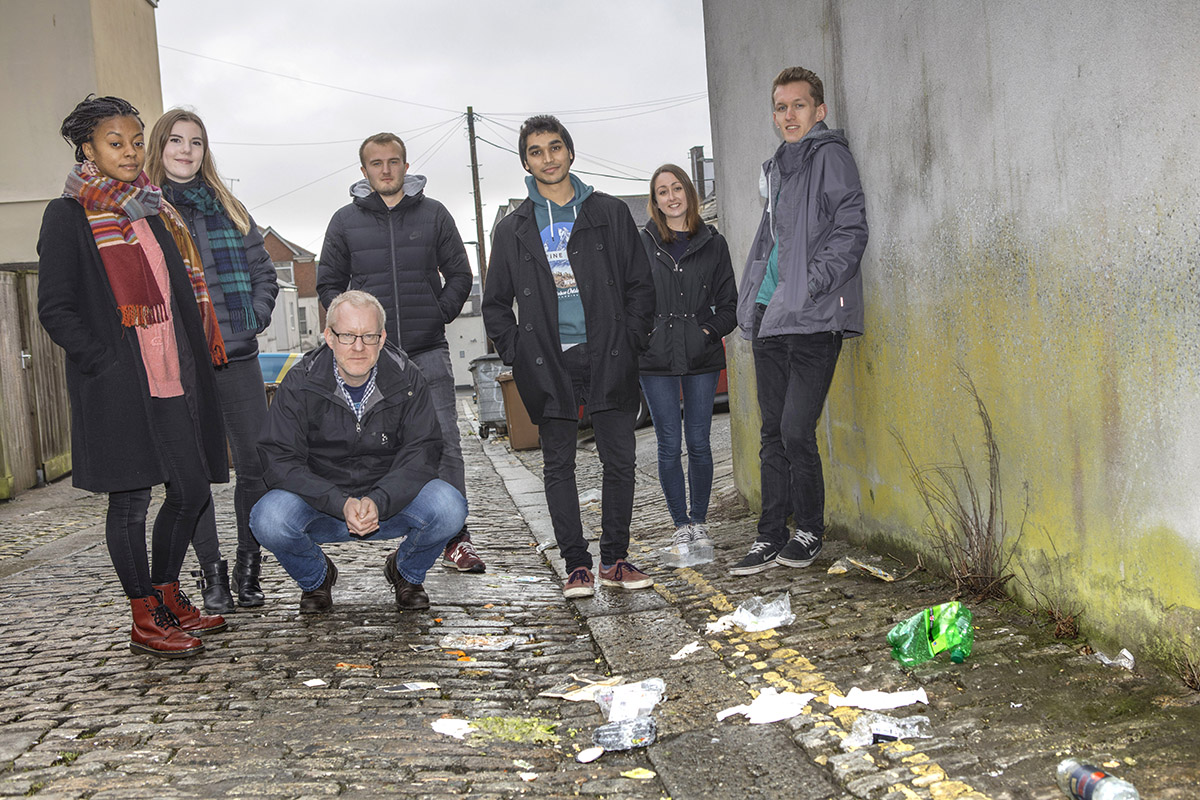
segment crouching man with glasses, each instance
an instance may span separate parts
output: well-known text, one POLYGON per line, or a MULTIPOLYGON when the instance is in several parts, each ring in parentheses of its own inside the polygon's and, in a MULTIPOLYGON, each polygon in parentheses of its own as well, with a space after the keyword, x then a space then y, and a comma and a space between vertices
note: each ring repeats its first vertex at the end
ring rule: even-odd
POLYGON ((275 396, 258 447, 269 492, 254 506, 250 522, 256 539, 273 554, 302 589, 299 610, 303 613, 330 611, 338 570, 319 544, 372 539, 396 540, 398 547, 385 558, 384 575, 393 588, 399 610, 425 610, 431 605, 423 586, 425 575, 466 520, 467 504, 461 492, 437 477, 443 438, 423 374, 400 351, 385 347, 385 311, 374 296, 357 290, 338 295, 329 305, 324 345, 310 352, 288 372, 275 396))

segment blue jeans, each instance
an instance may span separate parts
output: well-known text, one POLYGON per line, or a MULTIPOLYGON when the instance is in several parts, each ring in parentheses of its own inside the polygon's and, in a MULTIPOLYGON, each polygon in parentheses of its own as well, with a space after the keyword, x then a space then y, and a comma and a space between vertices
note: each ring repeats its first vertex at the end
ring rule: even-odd
POLYGON ((764 307, 758 303, 752 344, 758 397, 762 421, 760 446, 762 509, 756 540, 782 546, 789 540, 787 518, 791 513, 796 528, 820 536, 824 534, 824 479, 816 435, 816 429, 832 380, 842 345, 842 332, 829 332, 758 337, 764 307))
POLYGON ((711 491, 713 475, 713 460, 710 442, 710 434, 715 392, 720 372, 710 372, 696 375, 676 376, 641 376, 640 381, 651 415, 657 440, 658 475, 669 511, 676 527, 705 522, 711 491), (691 497, 691 510, 689 515, 684 486, 684 475, 681 458, 681 442, 686 437, 688 458, 688 487, 691 497), (683 406, 681 426, 680 401, 682 395, 683 406))
MULTIPOLYGON (((251 510, 250 524, 259 543, 274 554, 282 566, 304 591, 316 589, 325 581, 326 561, 319 543, 342 542, 360 539, 351 535, 344 520, 317 511, 301 497, 285 490, 272 489, 251 510)), ((446 542, 461 529, 467 514, 466 500, 458 490, 443 481, 436 479, 426 484, 408 506, 391 517, 380 522, 380 528, 366 539, 399 539, 396 563, 400 575, 409 583, 422 584, 428 570, 441 554, 446 542)))

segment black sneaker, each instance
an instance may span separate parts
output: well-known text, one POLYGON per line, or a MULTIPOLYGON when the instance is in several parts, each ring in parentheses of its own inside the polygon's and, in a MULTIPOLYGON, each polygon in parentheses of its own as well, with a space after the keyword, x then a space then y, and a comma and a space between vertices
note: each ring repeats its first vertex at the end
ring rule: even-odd
POLYGON ((822 536, 798 529, 792 538, 777 555, 777 563, 790 567, 797 568, 806 567, 812 564, 821 550, 823 542, 822 536))
POLYGON ((776 566, 776 558, 780 551, 778 546, 769 542, 755 541, 746 556, 729 570, 730 574, 736 576, 752 575, 766 570, 776 566))

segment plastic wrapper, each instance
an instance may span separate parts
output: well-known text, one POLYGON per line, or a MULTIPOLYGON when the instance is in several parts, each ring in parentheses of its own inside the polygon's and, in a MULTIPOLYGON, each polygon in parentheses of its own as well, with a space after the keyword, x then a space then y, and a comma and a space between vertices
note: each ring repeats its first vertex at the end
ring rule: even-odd
POLYGON ((620 722, 650 715, 654 708, 665 696, 665 682, 659 678, 651 678, 640 682, 604 688, 596 696, 597 703, 610 722, 620 722))
POLYGON ((850 732, 841 743, 841 750, 849 750, 856 747, 864 747, 882 742, 916 738, 932 738, 932 730, 929 718, 924 716, 916 716, 901 718, 871 712, 867 712, 860 715, 854 722, 850 732))

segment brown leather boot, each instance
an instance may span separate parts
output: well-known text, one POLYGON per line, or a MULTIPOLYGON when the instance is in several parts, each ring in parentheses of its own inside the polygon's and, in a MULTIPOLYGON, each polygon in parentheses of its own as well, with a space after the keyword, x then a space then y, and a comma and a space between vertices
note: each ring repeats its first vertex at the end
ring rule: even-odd
POLYGON ((203 615, 198 608, 193 605, 182 589, 178 580, 168 584, 154 585, 154 589, 161 593, 164 605, 176 618, 182 631, 188 634, 199 635, 224 631, 227 626, 226 620, 220 615, 203 615))
POLYGON ((130 600, 133 619, 130 648, 132 652, 167 658, 182 658, 196 655, 204 650, 204 643, 199 639, 184 633, 178 626, 172 614, 160 601, 157 594, 130 600))

